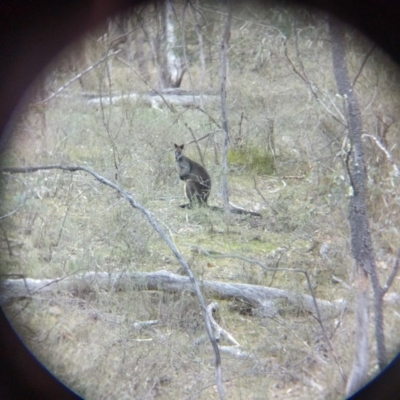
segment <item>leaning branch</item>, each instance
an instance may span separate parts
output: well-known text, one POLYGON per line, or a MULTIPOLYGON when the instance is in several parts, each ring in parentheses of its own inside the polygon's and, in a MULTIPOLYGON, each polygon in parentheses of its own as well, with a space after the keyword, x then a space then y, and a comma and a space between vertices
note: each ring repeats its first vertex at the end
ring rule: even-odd
MULTIPOLYGON (((198 283, 193 274, 187 262, 171 239, 165 233, 160 227, 151 213, 134 199, 132 195, 113 182, 98 174, 89 168, 77 165, 70 165, 52 164, 54 165, 23 167, 19 168, 15 167, 4 168, 0 169, 0 172, 7 173, 22 173, 35 172, 41 170, 46 170, 59 169, 71 172, 82 171, 91 175, 101 183, 112 188, 122 196, 134 208, 139 210, 146 218, 155 231, 160 235, 162 239, 168 246, 180 263, 188 277, 188 282, 197 297, 200 304, 207 332, 215 354, 215 363, 217 376, 220 376, 221 357, 217 342, 212 329, 210 321, 208 317, 206 303, 198 283)), ((219 387, 222 383, 217 381, 219 387)))
POLYGON ((122 51, 120 50, 116 50, 118 51, 108 53, 99 60, 81 72, 79 73, 70 80, 68 81, 48 97, 35 103, 36 104, 41 104, 46 102, 52 99, 57 96, 57 95, 63 91, 74 82, 81 78, 81 77, 95 68, 103 62, 109 58, 117 54, 122 51))

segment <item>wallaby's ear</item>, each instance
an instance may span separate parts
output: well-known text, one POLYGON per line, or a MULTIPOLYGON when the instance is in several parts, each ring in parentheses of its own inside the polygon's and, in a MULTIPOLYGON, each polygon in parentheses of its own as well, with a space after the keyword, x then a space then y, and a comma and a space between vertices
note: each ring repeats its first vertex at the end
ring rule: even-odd
POLYGON ((179 148, 179 147, 175 142, 174 145, 175 149, 179 148))
POLYGON ((184 146, 184 144, 183 144, 180 146, 174 143, 175 149, 182 150, 183 150, 184 146))

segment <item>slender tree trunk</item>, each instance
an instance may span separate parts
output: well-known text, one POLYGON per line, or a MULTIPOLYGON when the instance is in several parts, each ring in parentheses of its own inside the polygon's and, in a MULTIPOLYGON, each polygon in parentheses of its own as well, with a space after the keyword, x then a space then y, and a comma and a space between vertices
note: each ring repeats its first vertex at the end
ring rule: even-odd
POLYGON ((153 58, 158 73, 159 87, 163 89, 166 88, 176 88, 180 87, 186 68, 179 53, 179 44, 175 32, 175 15, 173 7, 173 0, 159 1, 154 3, 155 15, 155 22, 151 24, 143 21, 142 28, 147 38, 150 45, 153 58))
POLYGON ((355 353, 351 372, 346 387, 346 395, 349 396, 366 384, 369 364, 369 308, 369 282, 368 275, 362 265, 357 263, 355 277, 355 286, 357 291, 356 296, 356 316, 357 320, 355 353))
POLYGON ((166 54, 166 75, 168 75, 169 87, 179 87, 184 73, 183 63, 181 57, 177 53, 177 49, 178 45, 177 40, 175 33, 174 16, 174 12, 172 4, 172 0, 166 0, 164 7, 165 40, 166 54))
POLYGON ((333 69, 339 93, 347 103, 347 118, 349 137, 351 145, 350 159, 348 165, 348 170, 352 192, 350 199, 350 206, 349 219, 351 231, 351 244, 353 256, 356 262, 357 276, 357 333, 356 352, 352 372, 347 386, 348 394, 357 389, 365 382, 368 366, 368 343, 367 332, 369 319, 368 314, 368 286, 364 283, 370 278, 374 294, 375 328, 377 347, 378 362, 381 369, 387 364, 385 341, 383 326, 383 306, 382 291, 379 282, 368 218, 366 202, 366 187, 367 175, 362 138, 362 124, 361 115, 357 99, 350 82, 346 64, 345 49, 345 33, 343 25, 333 17, 329 16, 329 27, 332 44, 333 69))
MULTIPOLYGON (((191 3, 191 9, 195 23, 195 30, 198 38, 199 50, 199 56, 201 68, 200 83, 200 104, 203 108, 203 94, 205 85, 206 71, 206 63, 204 47, 203 33, 202 32, 197 9, 196 10, 191 3)), ((196 0, 196 7, 200 6, 199 5, 199 0, 196 0)))
POLYGON ((144 52, 144 47, 145 39, 144 34, 141 30, 136 32, 135 45, 135 55, 138 65, 138 69, 141 76, 144 80, 148 82, 150 80, 150 76, 147 63, 147 59, 144 52))
POLYGON ((32 91, 34 102, 36 105, 34 109, 36 114, 39 118, 40 134, 43 140, 43 149, 45 152, 49 151, 49 139, 47 133, 47 124, 46 113, 47 105, 44 103, 40 103, 47 97, 46 84, 46 74, 42 73, 36 80, 32 87, 32 91))
POLYGON ((227 91, 226 87, 227 83, 228 57, 228 48, 230 36, 230 29, 232 14, 232 8, 231 1, 227 0, 228 14, 221 42, 221 99, 222 121, 222 125, 224 136, 223 141, 222 164, 222 193, 225 210, 229 210, 230 206, 229 202, 228 179, 227 175, 228 171, 227 157, 229 138, 227 107, 227 91))

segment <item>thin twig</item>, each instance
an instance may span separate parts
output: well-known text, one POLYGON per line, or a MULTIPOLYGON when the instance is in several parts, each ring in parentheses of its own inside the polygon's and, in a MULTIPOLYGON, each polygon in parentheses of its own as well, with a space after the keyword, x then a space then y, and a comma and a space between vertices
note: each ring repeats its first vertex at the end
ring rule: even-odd
POLYGON ((381 292, 382 297, 384 296, 392 284, 398 272, 400 265, 400 250, 399 248, 397 255, 396 261, 391 273, 384 287, 382 287, 381 292))
POLYGON ((254 187, 256 191, 260 196, 263 200, 266 205, 272 210, 275 215, 279 214, 278 213, 278 212, 275 208, 271 206, 267 200, 265 198, 259 189, 258 190, 256 179, 257 178, 253 177, 254 183, 254 187))
POLYGON ((146 79, 142 77, 140 73, 135 70, 127 61, 120 57, 116 58, 122 63, 129 67, 131 72, 132 72, 144 83, 153 91, 158 94, 164 103, 170 110, 171 112, 175 113, 176 111, 172 104, 169 103, 164 97, 161 92, 154 87, 150 85, 146 79))
POLYGON ((384 153, 388 160, 392 165, 394 169, 397 176, 400 177, 400 170, 396 163, 395 162, 391 154, 387 149, 380 139, 379 139, 373 135, 365 133, 362 136, 368 137, 372 139, 376 144, 384 153))
POLYGON ((79 73, 49 96, 46 98, 37 102, 34 103, 37 104, 41 104, 46 102, 52 99, 57 96, 57 95, 63 91, 74 82, 82 77, 82 76, 95 68, 103 62, 109 58, 117 54, 122 51, 121 50, 117 50, 117 51, 109 53, 104 56, 99 60, 98 61, 79 73))
MULTIPOLYGON (((339 123, 343 126, 346 126, 346 124, 332 112, 324 102, 320 98, 318 94, 319 91, 315 84, 309 80, 307 75, 303 75, 296 67, 290 57, 288 53, 287 45, 285 45, 284 50, 285 55, 288 62, 291 68, 293 73, 299 77, 309 88, 313 96, 317 101, 335 121, 339 123)), ((344 118, 341 114, 340 116, 344 121, 344 118)), ((335 106, 336 111, 338 111, 337 107, 335 106)), ((301 66, 302 64, 300 60, 301 66)))
POLYGON ((367 54, 365 56, 358 71, 353 80, 351 87, 354 88, 355 85, 357 80, 361 73, 368 59, 376 48, 376 43, 373 43, 371 47, 367 54))
POLYGON ((10 212, 2 216, 0 216, 0 221, 9 217, 13 215, 21 209, 25 205, 27 197, 26 192, 23 197, 22 201, 19 206, 10 212))
POLYGON ((201 162, 202 165, 205 166, 203 155, 201 151, 200 146, 199 146, 197 138, 196 138, 194 133, 192 129, 187 125, 189 124, 185 123, 186 128, 189 130, 193 138, 193 142, 195 143, 197 150, 198 151, 201 162))
POLYGON ((222 126, 216 121, 214 117, 213 117, 205 110, 204 109, 197 105, 194 105, 190 108, 195 109, 196 109, 200 111, 206 115, 212 123, 214 123, 218 128, 222 130, 222 126))

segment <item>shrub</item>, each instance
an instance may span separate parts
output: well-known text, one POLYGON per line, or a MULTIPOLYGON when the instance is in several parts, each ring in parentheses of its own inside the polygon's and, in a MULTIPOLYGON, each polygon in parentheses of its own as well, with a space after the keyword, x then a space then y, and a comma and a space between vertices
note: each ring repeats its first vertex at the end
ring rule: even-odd
POLYGON ((269 154, 263 149, 255 147, 246 147, 238 149, 236 148, 228 150, 228 161, 230 165, 237 166, 245 167, 246 170, 253 172, 258 175, 269 175, 273 174, 274 170, 274 158, 272 154, 269 154))

